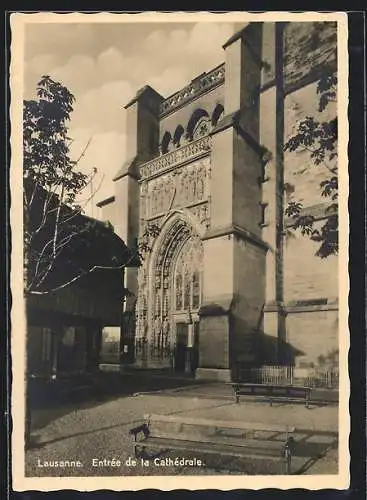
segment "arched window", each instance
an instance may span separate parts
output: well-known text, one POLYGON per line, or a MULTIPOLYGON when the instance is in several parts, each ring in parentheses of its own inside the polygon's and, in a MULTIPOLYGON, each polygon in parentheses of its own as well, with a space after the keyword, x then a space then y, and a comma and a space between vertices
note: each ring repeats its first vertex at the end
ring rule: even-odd
POLYGON ((188 268, 185 269, 184 280, 184 308, 185 310, 189 309, 191 300, 191 275, 188 268))
POLYGON ((178 149, 181 145, 181 142, 182 136, 184 132, 184 129, 182 125, 178 125, 174 133, 173 139, 173 143, 178 149))
POLYGON ((222 104, 217 104, 213 112, 212 117, 212 125, 215 126, 222 117, 223 119, 224 113, 224 108, 222 104))
POLYGON ((195 310, 200 307, 201 299, 201 279, 202 253, 202 245, 199 239, 193 238, 188 241, 183 247, 178 258, 174 275, 175 293, 175 307, 176 311, 189 310, 195 310))
POLYGON ((166 154, 169 150, 169 148, 171 140, 171 136, 170 132, 166 131, 163 136, 161 143, 161 152, 162 154, 166 154))
POLYGON ((186 131, 186 135, 189 141, 193 140, 194 136, 194 131, 197 137, 199 133, 198 131, 199 129, 198 124, 199 126, 199 121, 202 121, 202 125, 200 128, 200 130, 204 131, 203 126, 203 125, 205 121, 204 119, 209 122, 209 117, 208 113, 204 110, 199 108, 194 111, 188 123, 186 131))

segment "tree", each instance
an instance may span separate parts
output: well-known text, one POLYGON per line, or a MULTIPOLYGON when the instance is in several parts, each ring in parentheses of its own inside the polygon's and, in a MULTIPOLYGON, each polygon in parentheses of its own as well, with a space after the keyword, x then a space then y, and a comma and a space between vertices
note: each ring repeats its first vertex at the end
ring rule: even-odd
MULTIPOLYGON (((66 87, 44 75, 37 86, 37 99, 24 102, 23 146, 24 150, 23 170, 24 180, 24 254, 25 294, 47 294, 61 289, 99 270, 119 270, 131 261, 142 257, 142 250, 146 250, 148 237, 155 228, 148 227, 140 242, 141 248, 131 249, 130 256, 121 252, 121 246, 110 244, 113 233, 113 227, 85 216, 81 205, 78 201, 97 173, 96 167, 88 174, 82 173, 78 168, 80 160, 85 156, 90 140, 76 160, 71 158, 70 147, 72 140, 69 136, 69 125, 75 99, 73 95, 66 87), (98 241, 98 245, 93 245, 93 241, 98 241)), ((84 202, 89 202, 95 191, 84 202)))
POLYGON ((68 134, 68 127, 75 98, 68 89, 48 76, 43 76, 37 86, 37 100, 24 101, 23 131, 24 222, 25 293, 46 293, 66 284, 54 281, 55 269, 67 250, 71 248, 75 239, 82 238, 92 229, 92 221, 82 218, 82 207, 76 203, 77 196, 83 191, 96 173, 96 168, 89 176, 77 170, 77 166, 86 151, 88 144, 77 160, 70 159, 70 145, 72 141, 68 134))
MULTIPOLYGON (((311 215, 303 212, 303 205, 296 201, 290 201, 285 210, 285 215, 292 219, 292 230, 300 230, 302 234, 307 236, 312 240, 320 244, 315 255, 324 258, 338 253, 338 170, 337 161, 337 117, 320 122, 313 117, 308 116, 298 124, 296 133, 284 144, 284 151, 292 151, 307 150, 314 167, 323 167, 328 172, 320 184, 321 195, 330 201, 327 208, 327 218, 320 228, 315 227, 315 218, 311 215)), ((319 112, 322 113, 330 103, 336 101, 336 91, 337 79, 334 74, 327 74, 320 79, 317 86, 317 93, 319 97, 319 112)))

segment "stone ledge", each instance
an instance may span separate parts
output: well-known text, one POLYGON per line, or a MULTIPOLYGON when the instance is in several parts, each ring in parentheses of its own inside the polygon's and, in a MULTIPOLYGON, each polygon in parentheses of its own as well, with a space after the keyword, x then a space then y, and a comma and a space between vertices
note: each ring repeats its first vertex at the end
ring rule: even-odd
POLYGON ((125 161, 117 173, 112 180, 116 181, 124 177, 129 175, 130 176, 137 180, 139 179, 139 175, 137 167, 137 156, 134 157, 129 159, 125 161))
POLYGON ((275 312, 286 315, 286 313, 284 304, 285 303, 273 301, 275 302, 271 302, 264 305, 264 313, 271 312, 275 312))
POLYGON ((338 301, 334 299, 324 299, 308 299, 300 301, 277 302, 273 302, 269 303, 264 306, 264 313, 272 312, 276 312, 287 315, 288 314, 306 312, 313 312, 333 310, 339 310, 338 301))
POLYGON ((302 208, 299 215, 294 218, 292 217, 286 217, 284 223, 286 228, 290 228, 294 226, 296 221, 300 217, 305 216, 309 216, 313 217, 316 222, 320 220, 325 219, 333 215, 337 214, 337 210, 333 207, 334 203, 320 203, 318 204, 312 205, 302 208))
POLYGON ((115 196, 113 195, 109 197, 104 199, 97 203, 96 204, 97 207, 101 208, 105 206, 114 202, 115 202, 115 196))
POLYGON ((233 306, 235 299, 232 295, 229 297, 225 297, 217 299, 202 305, 198 313, 200 317, 217 316, 227 315, 231 310, 233 306))
POLYGON ((339 309, 338 304, 328 304, 326 305, 319 305, 291 306, 293 305, 286 306, 286 310, 287 314, 289 314, 307 312, 331 311, 338 311, 339 309))
POLYGON ((240 121, 242 117, 242 114, 246 112, 245 107, 223 117, 212 130, 209 135, 212 136, 231 127, 235 129, 241 136, 250 147, 258 154, 260 158, 263 158, 269 151, 263 146, 246 131, 241 124, 240 121))
POLYGON ((230 225, 225 227, 214 229, 210 229, 203 235, 202 239, 203 241, 216 238, 221 236, 234 235, 250 242, 261 249, 266 252, 269 248, 268 244, 254 234, 248 230, 239 226, 235 225, 230 225))

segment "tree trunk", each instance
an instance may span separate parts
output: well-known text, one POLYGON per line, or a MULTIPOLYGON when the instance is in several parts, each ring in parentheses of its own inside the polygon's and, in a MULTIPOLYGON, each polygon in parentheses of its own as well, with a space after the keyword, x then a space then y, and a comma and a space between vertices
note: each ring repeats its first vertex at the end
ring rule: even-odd
MULTIPOLYGON (((25 425, 24 432, 25 448, 29 447, 31 440, 31 430, 32 424, 31 420, 32 406, 30 384, 31 386, 30 377, 28 349, 29 343, 28 335, 29 337, 28 328, 28 295, 27 293, 29 276, 28 269, 28 247, 26 237, 24 237, 23 271, 24 295, 24 305, 26 317, 26 327, 24 340, 25 344, 25 355, 26 357, 25 362, 24 383, 25 405, 25 425)), ((24 211, 24 219, 23 232, 27 229, 29 221, 29 214, 26 208, 24 211)))

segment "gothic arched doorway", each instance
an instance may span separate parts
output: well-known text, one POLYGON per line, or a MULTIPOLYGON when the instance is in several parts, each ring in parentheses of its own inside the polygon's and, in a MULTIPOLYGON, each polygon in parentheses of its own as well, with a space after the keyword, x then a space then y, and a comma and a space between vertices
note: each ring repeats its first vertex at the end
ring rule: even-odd
POLYGON ((181 218, 177 218, 169 227, 158 249, 152 257, 151 278, 148 301, 150 305, 148 337, 151 364, 167 366, 169 363, 176 371, 195 370, 197 363, 199 320, 198 312, 201 304, 202 291, 203 259, 203 249, 201 239, 187 222, 181 218))

